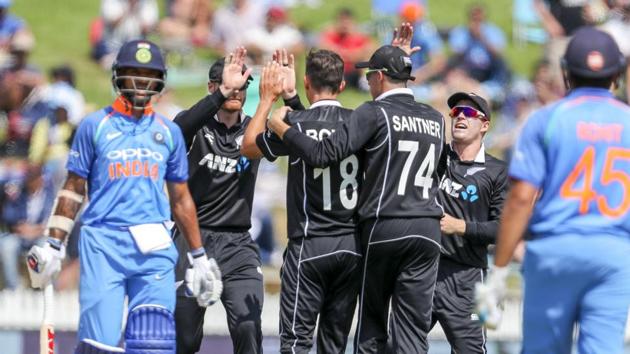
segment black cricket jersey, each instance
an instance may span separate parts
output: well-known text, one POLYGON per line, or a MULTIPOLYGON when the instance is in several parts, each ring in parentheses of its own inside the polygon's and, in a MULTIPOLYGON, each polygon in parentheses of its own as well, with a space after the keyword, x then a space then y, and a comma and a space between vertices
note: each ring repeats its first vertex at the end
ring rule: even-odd
POLYGON ((360 163, 363 167, 364 178, 357 208, 359 222, 376 217, 383 218, 399 218, 438 217, 442 215, 442 210, 437 203, 438 177, 437 168, 443 147, 444 135, 444 119, 440 113, 428 105, 416 102, 410 89, 398 88, 386 92, 374 100, 361 105, 352 114, 333 134, 319 141, 305 137, 296 124, 284 134, 284 143, 297 155, 304 159, 306 163, 319 167, 326 167, 332 163, 341 161, 354 153, 361 153, 360 163))
POLYGON ((446 213, 456 218, 466 220, 466 230, 464 236, 448 235, 442 236, 442 256, 458 263, 481 268, 487 268, 487 248, 489 244, 495 243, 499 220, 508 185, 507 168, 506 163, 486 153, 483 146, 473 161, 462 161, 454 150, 448 144, 445 148, 446 154, 446 168, 439 185, 438 199, 446 213))
MULTIPOLYGON (((355 155, 350 155, 341 161, 324 168, 313 167, 291 152, 278 136, 268 130, 258 135, 256 141, 258 147, 269 161, 273 161, 279 156, 289 155, 289 164, 287 190, 288 237, 293 238, 317 236, 340 236, 354 233, 356 228, 354 213, 358 200, 361 181, 361 172, 360 159, 355 155)), ((352 114, 352 110, 343 108, 337 100, 323 100, 313 104, 308 110, 289 112, 285 119, 314 141, 318 141, 335 132, 352 114)))
POLYGON ((199 225, 203 228, 241 232, 247 231, 250 227, 253 196, 260 159, 251 160, 240 155, 240 148, 245 130, 252 117, 241 114, 240 121, 230 128, 219 122, 216 115, 225 99, 219 90, 205 97, 189 109, 178 114, 174 121, 180 126, 188 148, 189 174, 188 186, 196 206, 199 225))

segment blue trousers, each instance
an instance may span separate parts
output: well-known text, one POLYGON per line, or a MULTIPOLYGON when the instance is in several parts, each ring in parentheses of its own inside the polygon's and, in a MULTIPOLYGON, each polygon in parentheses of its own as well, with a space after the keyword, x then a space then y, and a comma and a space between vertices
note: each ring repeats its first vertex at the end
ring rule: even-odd
POLYGON ((130 310, 139 305, 150 304, 162 306, 174 313, 176 297, 174 268, 178 257, 174 244, 166 249, 145 255, 140 252, 129 231, 83 225, 79 241, 80 267, 80 316, 78 334, 78 340, 89 339, 111 346, 116 346, 120 343, 125 296, 128 296, 128 309, 130 310))
POLYGON ((558 354, 571 353, 574 325, 579 324, 577 348, 579 353, 605 353, 609 354, 622 353, 625 327, 630 306, 630 237, 606 235, 563 235, 539 239, 528 242, 523 266, 525 285, 523 317, 523 353, 554 353, 558 354))

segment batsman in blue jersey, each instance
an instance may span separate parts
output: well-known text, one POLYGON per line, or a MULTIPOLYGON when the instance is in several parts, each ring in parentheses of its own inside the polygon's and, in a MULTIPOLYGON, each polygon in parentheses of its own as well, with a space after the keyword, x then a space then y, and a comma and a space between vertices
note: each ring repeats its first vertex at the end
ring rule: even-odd
POLYGON ((65 253, 64 240, 73 228, 74 219, 82 204, 87 190, 89 202, 82 215, 82 225, 79 241, 80 265, 80 316, 76 354, 144 353, 175 354, 175 329, 173 313, 176 299, 174 269, 177 259, 177 252, 165 224, 172 216, 190 245, 193 268, 187 276, 187 285, 201 305, 217 299, 221 291, 220 273, 213 259, 208 259, 201 244, 195 207, 187 186, 188 170, 185 146, 181 132, 177 125, 152 111, 149 99, 162 91, 167 73, 159 47, 149 41, 135 40, 122 46, 114 64, 112 82, 118 96, 113 104, 86 117, 79 126, 73 142, 67 166, 69 176, 57 197, 57 204, 49 220, 49 236, 44 246, 35 246, 29 251, 28 263, 33 287, 43 287, 55 279, 65 253), (128 310, 126 328, 122 328, 124 297, 128 296, 128 310), (123 332, 125 350, 118 347, 123 332))
POLYGON ((578 353, 622 353, 625 326, 630 305, 630 107, 614 98, 609 89, 615 86, 625 61, 615 41, 607 34, 593 28, 584 28, 577 31, 569 44, 562 61, 568 93, 566 97, 534 113, 528 120, 517 143, 509 170, 513 184, 506 201, 499 230, 494 268, 485 285, 477 285, 478 308, 494 309, 493 300, 500 301, 505 293, 506 267, 528 223, 532 237, 527 243, 523 266, 524 288, 523 333, 523 353, 571 353, 574 327, 578 325, 578 353))

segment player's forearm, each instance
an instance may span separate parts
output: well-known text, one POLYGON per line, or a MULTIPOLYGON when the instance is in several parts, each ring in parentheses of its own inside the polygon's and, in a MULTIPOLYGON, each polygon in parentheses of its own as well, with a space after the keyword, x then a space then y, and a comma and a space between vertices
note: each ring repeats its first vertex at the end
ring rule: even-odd
POLYGON ((262 157, 262 152, 258 147, 256 143, 256 137, 265 131, 267 118, 273 106, 273 101, 269 100, 262 100, 258 105, 256 111, 245 132, 240 152, 244 156, 251 159, 256 159, 262 157))
POLYGON ((518 244, 521 240, 526 229, 533 206, 533 202, 536 195, 536 188, 524 182, 517 182, 509 192, 505 204, 498 230, 497 242, 495 256, 495 265, 499 267, 504 267, 509 263, 518 244))
POLYGON ((472 241, 473 243, 487 245, 496 243, 496 237, 498 229, 498 220, 494 221, 476 222, 470 221, 466 222, 466 226, 464 236, 472 241))
POLYGON ((199 101, 189 109, 178 114, 173 121, 180 127, 186 142, 190 142, 195 134, 207 123, 209 119, 213 119, 219 110, 221 106, 225 101, 226 97, 218 90, 213 93, 205 97, 199 101))
POLYGON ((171 208, 176 225, 187 241, 190 250, 194 250, 202 247, 202 245, 196 211, 195 205, 189 194, 188 197, 184 196, 181 196, 172 202, 171 208))
POLYGON ((323 168, 335 162, 340 161, 351 154, 345 147, 337 144, 337 140, 332 140, 331 137, 336 136, 344 129, 340 129, 335 133, 319 142, 301 133, 296 128, 292 128, 285 131, 282 136, 283 141, 290 149, 294 153, 301 158, 308 164, 315 167, 323 168))
POLYGON ((64 241, 67 236, 71 231, 74 225, 74 220, 82 205, 86 193, 85 180, 82 178, 70 172, 68 177, 62 188, 58 193, 56 201, 56 205, 53 209, 52 215, 49 219, 49 236, 59 240, 64 241))

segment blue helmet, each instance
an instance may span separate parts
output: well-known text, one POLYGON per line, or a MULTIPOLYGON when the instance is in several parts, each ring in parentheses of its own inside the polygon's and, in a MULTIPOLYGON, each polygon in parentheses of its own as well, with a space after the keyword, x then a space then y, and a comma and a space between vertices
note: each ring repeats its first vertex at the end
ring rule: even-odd
POLYGON ((562 67, 571 74, 579 77, 596 79, 613 77, 621 72, 626 65, 626 61, 617 44, 613 38, 607 33, 592 27, 583 27, 576 31, 573 37, 569 43, 565 53, 561 61, 562 67))
POLYGON ((116 91, 130 101, 135 109, 142 109, 146 106, 153 95, 161 93, 165 85, 167 71, 160 48, 155 44, 147 40, 132 40, 124 44, 120 49, 112 66, 112 82, 116 91), (121 75, 121 69, 127 68, 155 70, 161 74, 159 78, 137 76, 121 75), (132 83, 132 87, 124 87, 125 79, 132 83))

